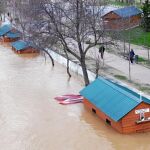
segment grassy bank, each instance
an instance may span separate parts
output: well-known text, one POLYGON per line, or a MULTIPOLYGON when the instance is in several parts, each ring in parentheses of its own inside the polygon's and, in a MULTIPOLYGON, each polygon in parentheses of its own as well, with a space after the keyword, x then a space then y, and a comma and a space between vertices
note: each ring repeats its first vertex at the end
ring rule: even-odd
POLYGON ((123 31, 123 35, 124 34, 126 38, 129 38, 129 34, 130 32, 131 42, 132 43, 138 45, 142 45, 150 47, 150 32, 146 32, 140 27, 136 27, 138 28, 131 29, 127 31, 123 31))
POLYGON ((150 32, 145 32, 142 27, 138 27, 128 30, 116 32, 115 31, 112 35, 111 31, 109 34, 108 32, 108 36, 114 36, 112 37, 118 40, 124 41, 124 38, 126 42, 129 42, 130 40, 130 43, 137 45, 143 46, 150 47, 150 32), (115 32, 115 37, 114 35, 115 32))
POLYGON ((123 7, 124 6, 129 6, 126 4, 121 2, 111 1, 108 3, 111 5, 119 6, 123 7))
MULTIPOLYGON (((121 2, 118 2, 114 0, 110 0, 108 3, 111 5, 120 6, 124 7, 122 6, 128 6, 132 4, 129 4, 121 2)), ((141 4, 139 0, 135 0, 134 6, 135 5, 137 7, 141 8, 142 6, 142 2, 141 4)))

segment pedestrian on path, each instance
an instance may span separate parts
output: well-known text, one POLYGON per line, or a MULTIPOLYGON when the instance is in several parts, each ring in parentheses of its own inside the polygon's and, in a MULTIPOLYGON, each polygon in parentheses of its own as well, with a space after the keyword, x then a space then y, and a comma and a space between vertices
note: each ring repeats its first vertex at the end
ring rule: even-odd
POLYGON ((103 45, 100 47, 99 48, 99 52, 101 55, 102 60, 103 59, 105 48, 103 45))
POLYGON ((130 54, 130 62, 133 63, 134 58, 135 54, 133 50, 134 49, 131 49, 130 54))

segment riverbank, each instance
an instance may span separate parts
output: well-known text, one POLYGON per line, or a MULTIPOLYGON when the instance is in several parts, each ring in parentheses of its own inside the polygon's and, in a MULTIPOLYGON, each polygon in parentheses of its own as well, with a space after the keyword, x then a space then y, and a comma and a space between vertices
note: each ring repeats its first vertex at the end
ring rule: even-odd
MULTIPOLYGON (((138 90, 143 92, 146 94, 150 94, 150 77, 149 79, 150 73, 150 69, 138 64, 130 64, 131 74, 131 80, 129 80, 129 61, 128 61, 121 57, 112 53, 105 52, 104 59, 105 60, 101 60, 99 75, 102 76, 118 81, 135 90, 138 90)), ((95 76, 95 64, 94 54, 97 55, 99 55, 95 53, 99 51, 98 50, 97 48, 93 48, 88 55, 93 57, 94 58, 88 57, 86 61, 88 70, 91 72, 90 75, 90 79, 94 80, 95 76), (92 76, 91 74, 92 72, 92 76)), ((60 59, 58 56, 53 55, 54 58, 60 63, 61 63, 61 59, 64 58, 65 58, 65 54, 61 50, 57 49, 55 49, 55 53, 56 52, 63 57, 60 59)), ((70 60, 72 61, 70 65, 70 67, 75 66, 71 64, 74 60, 74 59, 70 54, 70 60)), ((78 74, 82 74, 81 67, 79 71, 74 70, 78 74)), ((66 60, 64 59, 62 64, 65 64, 66 66, 66 60)), ((75 61, 75 64, 76 62, 79 66, 79 62, 75 61)), ((78 69, 78 67, 73 67, 78 69)), ((53 54, 53 50, 52 53, 53 54)))
MULTIPOLYGON (((104 59, 102 60, 100 60, 100 68, 99 75, 102 76, 121 82, 121 84, 126 84, 126 86, 128 86, 132 89, 141 91, 145 93, 146 94, 150 94, 150 77, 149 79, 150 73, 150 69, 138 64, 130 64, 130 75, 131 79, 129 79, 129 62, 122 57, 113 53, 107 52, 107 48, 105 52, 104 59)), ((96 63, 94 58, 98 55, 98 47, 97 49, 96 47, 91 49, 86 60, 88 71, 90 81, 92 81, 95 79, 96 75, 95 76, 96 68, 96 63)), ((63 65, 67 66, 67 62, 65 56, 65 55, 62 50, 58 49, 55 49, 55 51, 49 50, 51 51, 49 51, 54 59, 55 60, 59 63, 63 64, 63 65)), ((83 76, 82 75, 82 69, 80 66, 79 62, 76 60, 70 55, 70 69, 79 75, 83 76)), ((8 48, 11 48, 8 44, 4 43, 3 45, 8 48)), ((86 43, 85 46, 87 46, 86 43)))
POLYGON ((0 46, 0 97, 0 136, 1 134, 0 147, 4 150, 75 150, 91 150, 95 149, 110 150, 121 150, 125 149, 132 150, 134 149, 139 150, 149 150, 150 146, 149 141, 150 133, 135 134, 129 135, 124 135, 120 134, 111 128, 97 117, 95 114, 93 114, 81 104, 63 106, 58 104, 53 98, 56 96, 68 93, 78 93, 83 88, 84 84, 83 79, 72 72, 73 77, 69 80, 66 72, 66 68, 56 62, 53 68, 49 59, 45 62, 43 56, 27 55, 16 55, 10 48, 6 47, 0 46))

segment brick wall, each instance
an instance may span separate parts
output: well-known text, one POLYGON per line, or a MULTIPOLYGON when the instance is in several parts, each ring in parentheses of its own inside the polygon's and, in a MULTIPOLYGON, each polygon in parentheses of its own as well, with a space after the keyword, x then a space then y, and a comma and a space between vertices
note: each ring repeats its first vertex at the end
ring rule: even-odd
POLYGON ((140 25, 141 21, 141 17, 140 15, 134 16, 133 15, 130 19, 128 18, 121 18, 115 14, 111 12, 112 13, 109 13, 103 17, 104 23, 104 25, 105 29, 114 30, 122 30, 135 27, 139 25, 140 25))
MULTIPOLYGON (((125 116, 117 122, 116 122, 109 117, 100 110, 97 108, 91 103, 86 99, 85 98, 83 102, 85 106, 89 108, 89 109, 97 114, 97 116, 106 122, 109 120, 111 124, 111 128, 112 127, 119 132, 125 134, 139 132, 145 132, 150 131, 150 121, 137 124, 136 121, 139 120, 139 114, 135 114, 135 110, 143 109, 145 108, 149 108, 150 110, 150 105, 145 103, 144 102, 139 105, 125 116)), ((150 117, 150 111, 149 113, 145 113, 145 118, 146 118, 150 117)))

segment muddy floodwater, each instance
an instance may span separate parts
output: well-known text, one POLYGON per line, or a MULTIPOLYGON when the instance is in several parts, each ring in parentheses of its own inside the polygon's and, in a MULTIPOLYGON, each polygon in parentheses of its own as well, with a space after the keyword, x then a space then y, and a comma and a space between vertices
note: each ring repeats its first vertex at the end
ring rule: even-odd
POLYGON ((29 55, 19 56, 13 53, 10 48, 0 46, 0 150, 150 150, 150 133, 145 133, 126 135, 122 135, 117 132, 98 118, 81 104, 79 104, 64 106, 57 103, 54 99, 54 97, 62 94, 73 93, 78 93, 83 86, 83 83, 81 79, 75 75, 69 80, 64 67, 56 63, 54 69, 49 62, 45 63, 43 56, 31 56, 29 55))

